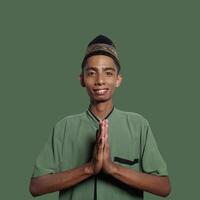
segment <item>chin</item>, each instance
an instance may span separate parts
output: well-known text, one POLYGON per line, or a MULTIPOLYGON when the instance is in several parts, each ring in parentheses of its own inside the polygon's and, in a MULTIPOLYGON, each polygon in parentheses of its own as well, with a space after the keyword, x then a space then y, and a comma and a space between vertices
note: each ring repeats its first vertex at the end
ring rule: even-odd
POLYGON ((99 103, 103 103, 108 101, 112 98, 99 97, 97 98, 91 98, 91 101, 94 102, 99 103))

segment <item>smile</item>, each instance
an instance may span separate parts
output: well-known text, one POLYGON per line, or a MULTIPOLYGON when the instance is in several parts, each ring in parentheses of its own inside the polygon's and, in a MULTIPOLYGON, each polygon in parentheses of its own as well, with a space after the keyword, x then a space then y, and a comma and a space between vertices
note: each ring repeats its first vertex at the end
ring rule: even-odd
POLYGON ((95 94, 99 95, 103 95, 107 93, 108 89, 94 89, 95 94))

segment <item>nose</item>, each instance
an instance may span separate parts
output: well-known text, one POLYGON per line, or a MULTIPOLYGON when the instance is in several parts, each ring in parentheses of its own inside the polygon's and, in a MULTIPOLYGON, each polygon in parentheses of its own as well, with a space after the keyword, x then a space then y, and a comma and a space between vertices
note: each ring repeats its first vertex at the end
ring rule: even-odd
POLYGON ((98 76, 96 78, 95 85, 104 85, 105 83, 104 76, 102 74, 98 74, 98 76))

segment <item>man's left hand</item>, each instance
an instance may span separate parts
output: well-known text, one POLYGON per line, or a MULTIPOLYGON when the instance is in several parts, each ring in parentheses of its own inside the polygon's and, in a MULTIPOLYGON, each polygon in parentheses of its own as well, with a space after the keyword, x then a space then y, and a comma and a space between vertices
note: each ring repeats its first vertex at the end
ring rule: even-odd
POLYGON ((106 119, 102 121, 101 126, 104 136, 105 140, 104 150, 103 159, 103 165, 102 167, 104 172, 108 174, 112 174, 114 169, 115 169, 115 165, 112 161, 110 155, 110 148, 108 138, 108 120, 106 119))

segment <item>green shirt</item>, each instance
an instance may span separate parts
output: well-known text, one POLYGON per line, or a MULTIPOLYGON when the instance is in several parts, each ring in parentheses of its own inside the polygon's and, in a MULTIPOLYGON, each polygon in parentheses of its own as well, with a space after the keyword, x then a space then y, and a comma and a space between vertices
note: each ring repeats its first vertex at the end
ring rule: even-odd
MULTIPOLYGON (((136 113, 121 111, 114 107, 107 117, 109 124, 109 140, 111 157, 112 161, 130 169, 160 176, 167 176, 168 174, 166 165, 159 151, 150 127, 148 121, 140 115, 136 113)), ((96 133, 99 128, 99 121, 89 109, 87 111, 80 114, 68 116, 57 122, 47 142, 36 160, 33 177, 41 176, 46 174, 58 172, 78 167, 90 161, 96 137, 96 133)), ((143 191, 132 188, 112 177, 101 172, 99 175, 90 177, 77 185, 65 190, 59 192, 59 200, 78 200, 82 199, 87 200, 103 200, 107 199, 118 200, 134 200, 143 199, 143 191)))

